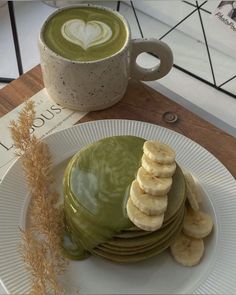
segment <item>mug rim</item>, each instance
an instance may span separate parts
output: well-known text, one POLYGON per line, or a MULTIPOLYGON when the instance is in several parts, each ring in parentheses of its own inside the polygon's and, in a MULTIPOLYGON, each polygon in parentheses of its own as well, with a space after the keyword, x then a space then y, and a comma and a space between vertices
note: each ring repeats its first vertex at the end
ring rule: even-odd
POLYGON ((97 5, 89 4, 75 4, 77 5, 72 5, 60 8, 55 11, 48 16, 41 27, 39 37, 39 42, 41 42, 43 46, 45 46, 49 53, 55 57, 68 62, 72 62, 75 64, 93 64, 108 60, 119 55, 124 52, 129 45, 131 37, 131 31, 128 23, 124 16, 122 16, 119 12, 114 10, 110 8, 97 5), (108 56, 100 59, 89 61, 91 60, 85 61, 75 60, 64 57, 61 55, 53 51, 46 43, 43 37, 43 33, 46 25, 50 20, 54 16, 62 11, 79 7, 91 7, 103 10, 108 11, 111 13, 116 15, 123 23, 125 27, 127 35, 125 42, 121 48, 116 52, 111 55, 108 56))

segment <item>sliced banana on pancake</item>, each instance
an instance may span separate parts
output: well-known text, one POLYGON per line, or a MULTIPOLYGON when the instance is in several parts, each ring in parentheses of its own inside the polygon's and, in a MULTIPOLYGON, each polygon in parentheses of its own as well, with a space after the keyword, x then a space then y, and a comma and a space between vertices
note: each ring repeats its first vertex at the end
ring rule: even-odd
POLYGON ((186 214, 184 218, 183 229, 183 231, 187 236, 199 239, 203 238, 207 236, 211 233, 213 226, 213 222, 211 216, 201 211, 195 211, 190 208, 186 210, 186 214))
POLYGON ((152 175, 148 172, 142 167, 140 167, 137 174, 137 179, 138 183, 142 190, 144 190, 146 193, 157 196, 163 196, 167 194, 171 188, 172 182, 172 178, 159 178, 152 175))
POLYGON ((200 261, 204 253, 204 243, 202 239, 195 239, 187 236, 182 233, 180 233, 177 237, 174 242, 171 246, 170 249, 173 256, 176 261, 184 266, 192 266, 197 265, 200 261))
POLYGON ((160 177, 169 178, 167 177, 172 177, 176 169, 176 164, 177 163, 173 162, 170 164, 159 164, 158 162, 154 161, 149 158, 144 154, 143 153, 142 160, 142 166, 146 171, 155 176, 160 177))
POLYGON ((190 189, 190 194, 193 195, 194 198, 198 204, 201 203, 202 199, 202 193, 199 184, 197 184, 193 177, 191 173, 187 171, 184 171, 184 174, 185 178, 188 188, 189 191, 190 189))
POLYGON ((167 208, 168 200, 168 199, 167 195, 163 196, 155 196, 145 193, 140 187, 137 181, 138 180, 134 180, 131 185, 130 193, 130 197, 133 203, 139 210, 148 215, 159 215, 165 212, 167 208))
POLYGON ((146 231, 153 231, 157 230, 162 226, 164 218, 164 214, 163 213, 159 215, 151 216, 147 215, 138 209, 133 203, 131 199, 132 198, 129 198, 126 207, 128 216, 131 221, 138 227, 146 231))
POLYGON ((198 211, 200 209, 195 192, 193 188, 190 184, 186 176, 186 175, 185 173, 186 187, 186 196, 190 206, 194 211, 198 211))
POLYGON ((176 155, 174 150, 169 146, 163 143, 156 141, 146 141, 144 144, 143 149, 144 153, 148 158, 161 164, 170 164, 174 162, 175 161, 175 157, 176 155))

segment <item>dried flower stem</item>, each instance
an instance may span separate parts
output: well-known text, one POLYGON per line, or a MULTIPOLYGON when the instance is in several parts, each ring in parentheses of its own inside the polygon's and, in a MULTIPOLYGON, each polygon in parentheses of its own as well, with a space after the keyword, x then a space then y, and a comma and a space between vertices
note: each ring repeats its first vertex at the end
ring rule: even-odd
POLYGON ((26 264, 26 268, 32 273, 32 284, 30 294, 35 295, 44 295, 50 292, 56 295, 63 294, 64 290, 58 281, 58 275, 64 272, 68 263, 62 254, 62 243, 64 228, 64 221, 63 212, 56 205, 58 202, 58 194, 52 188, 53 178, 50 173, 51 163, 51 157, 48 146, 42 142, 34 135, 29 134, 35 117, 35 113, 33 101, 27 101, 23 109, 19 114, 18 121, 12 121, 10 126, 11 134, 15 147, 16 154, 21 156, 24 171, 31 194, 31 202, 29 214, 30 222, 30 227, 22 231, 22 240, 20 252, 26 264))

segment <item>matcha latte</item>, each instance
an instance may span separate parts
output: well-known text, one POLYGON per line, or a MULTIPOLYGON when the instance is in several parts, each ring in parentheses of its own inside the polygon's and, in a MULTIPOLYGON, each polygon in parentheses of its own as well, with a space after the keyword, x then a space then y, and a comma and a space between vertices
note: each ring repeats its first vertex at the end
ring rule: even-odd
POLYGON ((43 38, 45 43, 52 51, 61 56, 70 60, 77 61, 94 61, 108 57, 120 51, 127 41, 128 34, 128 30, 120 17, 114 13, 104 9, 90 6, 81 6, 79 7, 73 7, 66 9, 64 9, 52 15, 46 23, 43 32, 43 38))
POLYGON ((131 39, 131 32, 128 23, 124 17, 118 12, 111 9, 99 6, 81 4, 80 5, 62 8, 50 15, 44 23, 41 29, 39 37, 39 44, 40 58, 44 84, 50 97, 57 103, 64 107, 76 110, 88 112, 105 109, 115 104, 123 98, 130 78, 137 80, 149 81, 161 78, 169 72, 173 62, 173 56, 169 47, 161 41, 154 39, 131 39), (159 56, 161 61, 159 67, 155 67, 148 69, 144 69, 136 65, 136 57, 143 52, 150 52, 159 56))

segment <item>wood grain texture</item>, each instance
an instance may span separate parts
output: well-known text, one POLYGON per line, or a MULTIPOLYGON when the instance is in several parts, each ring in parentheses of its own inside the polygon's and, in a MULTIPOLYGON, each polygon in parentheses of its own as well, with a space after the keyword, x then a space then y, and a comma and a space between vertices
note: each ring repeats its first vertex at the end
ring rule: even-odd
POLYGON ((0 90, 0 117, 12 110, 26 100, 35 94, 39 91, 44 87, 42 80, 42 78, 41 69, 39 65, 6 86, 0 90))
MULTIPOLYGON (((127 119, 143 121, 153 123, 173 130, 190 138, 204 147, 214 155, 224 164, 234 177, 236 177, 236 139, 223 131, 204 120, 188 110, 142 83, 135 81, 130 81, 126 94, 123 99, 119 103, 112 107, 103 111, 91 112, 81 119, 80 122, 85 122, 93 120, 108 119, 127 119), (173 123, 169 123, 164 120, 164 113, 169 112, 178 115, 178 120, 173 123)), ((38 66, 33 69, 15 81, 11 83, 0 91, 0 117, 11 110, 43 88, 41 72, 40 67, 38 66)))

